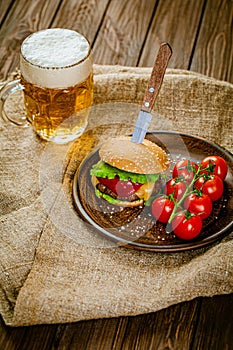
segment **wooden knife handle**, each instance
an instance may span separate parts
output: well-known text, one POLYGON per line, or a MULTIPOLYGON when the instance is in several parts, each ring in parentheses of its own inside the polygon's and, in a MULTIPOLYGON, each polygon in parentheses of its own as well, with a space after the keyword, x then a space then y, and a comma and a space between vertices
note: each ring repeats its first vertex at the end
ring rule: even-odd
POLYGON ((156 98, 158 94, 163 81, 164 75, 170 58, 172 54, 172 50, 169 44, 167 43, 162 43, 160 47, 154 64, 149 82, 147 90, 146 90, 144 98, 141 109, 145 111, 150 113, 153 107, 156 98))

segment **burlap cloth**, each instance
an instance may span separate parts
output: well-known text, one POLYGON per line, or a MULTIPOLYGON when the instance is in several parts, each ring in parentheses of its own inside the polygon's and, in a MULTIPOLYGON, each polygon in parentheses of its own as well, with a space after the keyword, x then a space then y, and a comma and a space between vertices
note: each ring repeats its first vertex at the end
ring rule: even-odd
MULTIPOLYGON (((106 135, 131 132, 134 121, 119 113, 119 121, 115 115, 114 120, 107 116, 103 120, 91 118, 88 131, 76 142, 69 146, 54 146, 40 140, 31 129, 20 129, 1 121, 1 212, 0 257, 1 268, 0 281, 0 311, 6 323, 13 326, 29 325, 45 323, 62 323, 88 319, 153 312, 179 302, 190 300, 197 297, 233 293, 233 237, 232 232, 219 243, 205 248, 179 253, 153 253, 126 249, 108 245, 107 240, 90 230, 78 216, 73 204, 71 193, 73 176, 79 163, 94 144, 106 135)), ((155 108, 164 118, 161 125, 155 120, 151 125, 152 129, 166 128, 202 136, 232 151, 233 86, 229 83, 219 81, 191 72, 168 69, 155 108)), ((151 72, 151 68, 134 68, 103 66, 95 66, 95 104, 116 101, 126 101, 140 104, 151 72)), ((14 99, 10 108, 20 108, 20 104, 14 99)))

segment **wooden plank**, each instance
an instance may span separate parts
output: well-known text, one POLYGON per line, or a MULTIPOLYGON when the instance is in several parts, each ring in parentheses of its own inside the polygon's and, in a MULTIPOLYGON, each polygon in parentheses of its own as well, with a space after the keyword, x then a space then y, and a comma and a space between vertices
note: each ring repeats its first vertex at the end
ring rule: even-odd
POLYGON ((138 349, 136 350, 153 349, 208 349, 215 350, 232 348, 233 320, 233 295, 227 295, 223 296, 216 296, 212 298, 198 298, 189 302, 184 302, 154 313, 132 317, 121 317, 117 318, 83 321, 72 324, 54 325, 44 325, 14 328, 6 327, 0 318, 0 349, 9 350, 19 349, 24 350, 30 349, 39 350, 55 349, 60 350, 77 350, 100 350, 104 349, 125 350, 138 349))
POLYGON ((5 79, 8 73, 14 71, 19 64, 19 54, 20 46, 24 38, 33 32, 41 29, 48 28, 52 20, 60 1, 58 0, 49 1, 45 0, 36 0, 32 1, 24 0, 20 0, 19 2, 15 2, 8 14, 3 26, 0 31, 0 41, 1 45, 0 58, 0 79, 5 79))
POLYGON ((147 32, 156 2, 156 0, 149 0, 145 2, 140 0, 112 0, 107 11, 101 28, 94 46, 94 57, 96 63, 113 65, 116 64, 121 65, 136 66, 140 54, 141 48, 147 32))
POLYGON ((11 5, 12 4, 14 0, 1 0, 0 3, 0 25, 1 25, 4 18, 7 14, 8 10, 10 9, 11 5))
POLYGON ((159 2, 158 6, 155 13, 152 24, 145 43, 139 63, 140 66, 152 66, 155 59, 155 55, 158 50, 159 45, 163 42, 168 42, 171 46, 173 50, 173 54, 169 63, 169 67, 184 69, 188 68, 191 55, 196 36, 204 2, 204 0, 195 1, 195 0, 186 1, 182 0, 164 0, 159 2))
POLYGON ((156 313, 138 316, 134 318, 125 318, 120 330, 118 332, 114 345, 114 350, 122 350, 120 349, 128 350, 135 349, 139 350, 150 349, 189 349, 191 344, 194 330, 193 326, 197 321, 197 313, 199 301, 195 300, 188 303, 183 303, 169 307, 156 313))
POLYGON ((36 0, 32 2, 28 2, 27 0, 22 0, 13 6, 4 24, 4 30, 0 31, 1 50, 0 57, 0 79, 5 79, 8 73, 13 71, 19 65, 19 51, 21 43, 25 37, 34 31, 50 27, 64 27, 76 30, 86 36, 91 43, 94 41, 96 33, 99 27, 107 5, 109 0, 102 0, 101 2, 94 0, 72 0, 64 1, 59 9, 59 0, 53 0, 52 2, 36 0))
POLYGON ((72 324, 54 325, 44 325, 25 327, 13 328, 5 327, 2 323, 2 337, 0 337, 0 348, 7 350, 13 350, 12 344, 16 344, 21 350, 34 349, 36 350, 59 349, 79 350, 101 350, 105 349, 124 350, 128 350, 135 349, 139 350, 150 349, 190 349, 193 340, 195 329, 195 325, 198 319, 198 311, 200 300, 197 299, 190 302, 178 304, 157 312, 133 317, 123 317, 108 319, 103 319, 77 322, 72 324))
POLYGON ((25 327, 11 328, 4 325, 3 321, 0 316, 0 349, 9 350, 13 350, 17 349, 24 350, 32 349, 37 350, 44 350, 51 349, 53 344, 55 343, 55 338, 57 331, 58 325, 42 325, 25 327))
POLYGON ((118 328, 119 320, 121 319, 115 318, 110 319, 103 319, 88 321, 84 321, 73 324, 66 325, 65 329, 60 334, 60 338, 56 337, 56 346, 53 347, 58 350, 60 349, 79 350, 94 350, 113 349, 113 344, 116 334, 118 328))
POLYGON ((232 67, 233 63, 233 32, 232 28, 233 18, 233 4, 232 0, 207 0, 207 2, 196 46, 191 64, 191 70, 193 70, 221 80, 225 80, 233 83, 233 71, 232 67))
POLYGON ((92 44, 94 40, 109 2, 109 0, 100 0, 102 1, 94 0, 67 0, 62 2, 62 4, 58 11, 54 20, 51 27, 62 27, 71 29, 76 30, 82 34, 91 42, 92 44))
POLYGON ((200 310, 200 314, 198 322, 197 321, 196 335, 194 338, 192 349, 194 350, 199 349, 224 350, 228 350, 233 349, 233 293, 232 295, 222 296, 217 296, 213 298, 205 298, 200 310))

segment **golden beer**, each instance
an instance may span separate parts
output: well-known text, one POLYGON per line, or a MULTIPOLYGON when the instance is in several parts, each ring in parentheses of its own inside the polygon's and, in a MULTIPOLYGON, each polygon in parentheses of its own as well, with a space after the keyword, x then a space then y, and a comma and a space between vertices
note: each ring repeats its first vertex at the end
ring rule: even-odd
POLYGON ((24 86, 24 98, 28 119, 37 133, 43 138, 47 140, 53 139, 54 140, 61 144, 63 140, 76 138, 83 133, 88 121, 89 112, 88 107, 91 107, 93 96, 93 75, 91 74, 86 80, 72 87, 68 87, 65 89, 54 89, 44 88, 28 83, 22 77, 21 81, 24 86))
POLYGON ((92 63, 89 43, 85 38, 78 33, 70 30, 57 28, 55 29, 49 29, 35 33, 28 37, 23 43, 21 49, 21 59, 20 63, 21 75, 21 83, 24 88, 24 98, 28 121, 29 121, 36 133, 46 140, 51 140, 57 143, 64 143, 73 140, 82 134, 86 127, 88 122, 89 109, 93 100, 93 80, 92 63))

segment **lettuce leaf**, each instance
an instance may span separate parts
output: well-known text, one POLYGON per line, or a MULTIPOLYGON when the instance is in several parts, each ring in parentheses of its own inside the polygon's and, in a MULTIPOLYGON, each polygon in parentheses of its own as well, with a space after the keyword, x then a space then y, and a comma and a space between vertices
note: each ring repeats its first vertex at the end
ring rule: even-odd
POLYGON ((120 180, 126 181, 130 179, 131 181, 135 183, 139 183, 143 184, 149 182, 156 182, 158 179, 160 175, 158 174, 146 174, 148 175, 142 174, 137 174, 130 172, 121 170, 106 163, 101 160, 99 162, 93 165, 90 171, 91 176, 94 176, 104 178, 113 179, 117 175, 119 176, 120 180))

